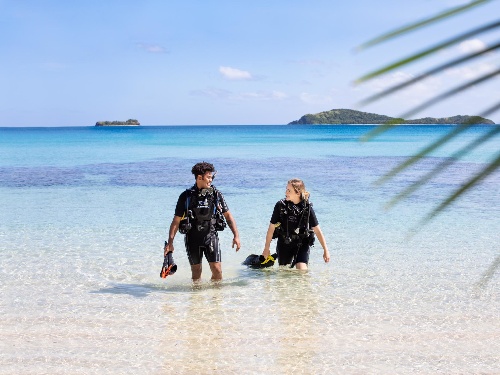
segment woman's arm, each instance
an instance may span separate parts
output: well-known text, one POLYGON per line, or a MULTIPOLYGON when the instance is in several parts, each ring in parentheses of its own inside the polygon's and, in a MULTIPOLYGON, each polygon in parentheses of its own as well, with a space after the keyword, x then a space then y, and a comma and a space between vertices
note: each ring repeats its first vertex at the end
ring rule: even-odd
POLYGON ((266 236, 265 245, 262 255, 266 258, 270 255, 270 245, 273 238, 273 236, 275 228, 275 224, 270 223, 269 227, 268 228, 266 236))
POLYGON ((314 232, 318 238, 322 247, 324 251, 323 257, 326 264, 327 263, 330 261, 330 256, 326 242, 326 241, 319 225, 316 226, 312 228, 314 232))

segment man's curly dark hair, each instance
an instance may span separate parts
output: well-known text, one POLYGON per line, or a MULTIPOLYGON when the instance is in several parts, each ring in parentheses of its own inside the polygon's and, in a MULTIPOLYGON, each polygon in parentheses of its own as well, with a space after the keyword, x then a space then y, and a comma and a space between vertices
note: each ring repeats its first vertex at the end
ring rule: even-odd
POLYGON ((198 163, 193 166, 191 171, 195 178, 199 175, 203 175, 207 172, 214 172, 215 170, 213 164, 206 162, 202 162, 198 163))

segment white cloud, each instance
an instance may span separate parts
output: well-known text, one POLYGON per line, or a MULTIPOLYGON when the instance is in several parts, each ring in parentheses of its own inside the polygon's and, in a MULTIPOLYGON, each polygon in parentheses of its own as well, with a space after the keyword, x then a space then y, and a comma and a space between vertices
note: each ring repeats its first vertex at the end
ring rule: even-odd
POLYGON ((299 60, 293 61, 299 65, 306 65, 306 66, 310 65, 314 66, 321 65, 326 65, 328 64, 326 61, 317 59, 305 59, 303 60, 299 60))
POLYGON ((285 93, 278 91, 272 91, 272 93, 271 97, 275 99, 284 99, 288 98, 288 95, 285 93))
POLYGON ((190 94, 194 96, 199 96, 212 98, 219 99, 231 99, 234 95, 234 93, 228 90, 221 89, 215 88, 206 88, 208 89, 193 90, 190 94))
POLYGON ((289 96, 288 95, 282 92, 278 91, 260 91, 256 92, 251 92, 241 93, 240 95, 241 99, 267 100, 281 100, 285 99, 289 96))
POLYGON ((458 48, 459 48, 460 52, 465 53, 474 53, 486 48, 486 44, 485 43, 478 39, 471 39, 463 42, 459 44, 458 48))
POLYGON ((195 90, 191 91, 191 95, 200 96, 224 100, 230 100, 239 101, 248 100, 259 101, 282 100, 288 98, 287 94, 283 92, 274 90, 275 91, 268 91, 246 92, 238 93, 223 89, 213 88, 206 88, 208 89, 195 90))
POLYGON ((415 77, 408 73, 402 71, 398 71, 393 73, 384 75, 384 76, 370 80, 365 84, 367 88, 374 92, 380 92, 391 87, 404 82, 415 77))
MULTIPOLYGON (((390 95, 383 100, 392 102, 395 107, 399 107, 402 113, 406 109, 419 104, 440 92, 445 86, 445 80, 441 77, 430 77, 413 84, 390 95)), ((403 71, 398 71, 370 81, 354 88, 357 95, 361 95, 361 100, 365 99, 372 95, 383 91, 415 77, 413 75, 403 71)))
POLYGON ((229 67, 220 66, 219 71, 226 79, 231 80, 250 80, 253 78, 251 74, 247 71, 240 70, 235 68, 229 67))
POLYGON ((168 51, 163 47, 159 45, 155 45, 149 44, 140 43, 138 44, 139 48, 140 48, 148 52, 153 53, 167 53, 168 51))
POLYGON ((466 66, 448 69, 446 72, 447 75, 454 78, 465 79, 469 80, 477 78, 483 75, 494 71, 497 67, 492 63, 485 62, 477 64, 470 66, 466 66))
POLYGON ((307 104, 322 105, 329 105, 333 103, 334 101, 333 97, 327 95, 315 94, 304 92, 299 95, 300 100, 305 103, 307 104))

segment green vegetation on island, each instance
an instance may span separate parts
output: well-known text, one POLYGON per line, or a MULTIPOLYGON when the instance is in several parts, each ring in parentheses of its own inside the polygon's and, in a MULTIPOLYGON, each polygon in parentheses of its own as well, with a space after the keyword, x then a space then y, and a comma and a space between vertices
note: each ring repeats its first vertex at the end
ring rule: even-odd
POLYGON ((485 124, 494 125, 495 123, 491 120, 476 116, 459 115, 450 117, 440 118, 435 118, 429 117, 411 120, 405 120, 401 118, 397 118, 354 110, 348 109, 334 109, 326 111, 315 114, 307 114, 303 116, 298 120, 290 122, 288 125, 319 124, 383 124, 389 121, 398 120, 398 124, 462 124, 472 120, 479 124, 485 124))
POLYGON ((126 121, 100 121, 96 122, 95 126, 139 126, 140 124, 140 122, 138 120, 134 119, 129 119, 126 121))

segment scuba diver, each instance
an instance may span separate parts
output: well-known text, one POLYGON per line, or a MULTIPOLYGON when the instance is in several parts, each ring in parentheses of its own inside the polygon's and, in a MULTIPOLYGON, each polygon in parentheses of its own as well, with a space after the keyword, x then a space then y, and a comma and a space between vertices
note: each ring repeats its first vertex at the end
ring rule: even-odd
POLYGON ((324 251, 323 258, 327 264, 330 260, 330 256, 324 236, 321 230, 312 205, 309 201, 309 192, 305 191, 305 186, 302 180, 298 179, 293 179, 288 181, 285 194, 286 198, 277 202, 274 208, 266 236, 265 246, 262 255, 266 259, 270 254, 270 245, 273 238, 278 238, 276 249, 278 257, 279 266, 291 264, 291 268, 295 267, 298 269, 304 270, 308 268, 310 249, 314 242, 316 234, 324 251))
POLYGON ((217 231, 223 230, 226 226, 226 221, 233 234, 232 247, 236 246, 236 252, 240 249, 240 240, 236 223, 227 205, 221 192, 211 185, 216 173, 213 165, 206 162, 199 162, 192 167, 192 172, 195 177, 195 183, 193 187, 180 194, 176 206, 173 220, 170 226, 168 239, 164 247, 164 256, 174 251, 174 237, 178 231, 185 236, 185 242, 186 250, 191 267, 193 281, 200 280, 202 272, 202 259, 204 255, 207 260, 212 273, 212 280, 222 280, 221 253, 217 231))

